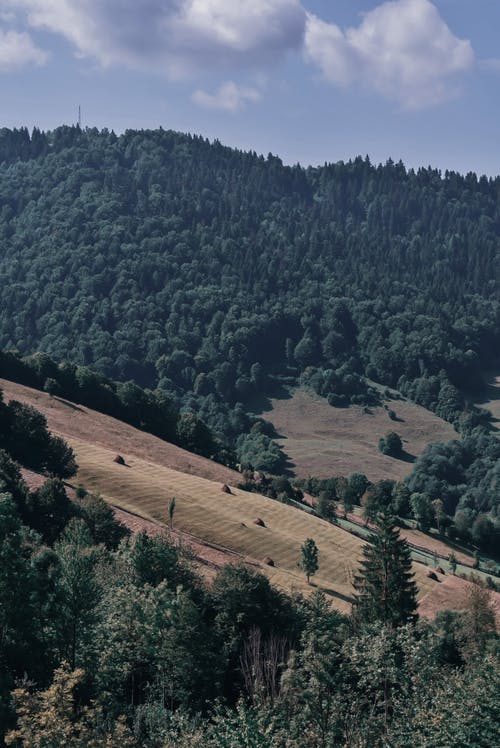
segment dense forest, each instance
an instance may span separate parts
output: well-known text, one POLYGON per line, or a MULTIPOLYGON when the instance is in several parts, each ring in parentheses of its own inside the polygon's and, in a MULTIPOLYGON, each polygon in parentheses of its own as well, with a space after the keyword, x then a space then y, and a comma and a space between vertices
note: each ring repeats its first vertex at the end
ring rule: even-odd
POLYGON ((471 583, 465 612, 442 611, 433 624, 418 620, 409 551, 389 514, 383 512, 363 551, 363 560, 354 579, 353 616, 334 612, 322 594, 288 596, 272 587, 267 578, 245 565, 225 566, 209 587, 197 573, 189 553, 166 534, 152 537, 140 532, 131 538, 103 500, 80 489, 74 502, 69 500, 60 478, 76 469, 68 447, 57 441, 67 458, 64 465, 37 466, 50 476, 38 490, 29 490, 12 455, 30 454, 33 438, 49 444, 52 439, 39 413, 26 408, 13 433, 8 417, 20 404, 2 404, 0 470, 0 745, 28 748, 332 748, 370 748, 450 745, 471 748, 497 745, 500 730, 497 707, 500 689, 495 618, 488 589, 471 583))
POLYGON ((3 302, 0 317, 0 347, 30 353, 43 350, 57 360, 88 366, 111 378, 162 390, 177 407, 193 411, 220 436, 232 439, 249 430, 246 408, 254 393, 264 392, 277 377, 292 384, 302 380, 336 405, 373 402, 377 395, 366 379, 399 388, 410 397, 454 421, 474 425, 480 415, 463 415, 468 406, 463 394, 481 386, 481 370, 497 363, 500 338, 499 263, 500 180, 428 169, 406 170, 402 163, 373 166, 367 158, 315 168, 287 167, 276 157, 241 152, 204 139, 168 131, 128 131, 119 137, 108 131, 62 127, 51 132, 0 129, 0 276, 3 302))

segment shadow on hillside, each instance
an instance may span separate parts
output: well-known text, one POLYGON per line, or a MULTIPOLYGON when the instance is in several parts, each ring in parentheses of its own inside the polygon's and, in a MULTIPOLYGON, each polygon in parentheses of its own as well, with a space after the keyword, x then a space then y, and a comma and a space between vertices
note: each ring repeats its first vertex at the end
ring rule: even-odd
POLYGON ((353 604, 354 602, 354 598, 339 592, 338 591, 327 587, 316 585, 312 582, 310 586, 314 586, 328 594, 336 598, 348 603, 353 604))
POLYGON ((249 409, 256 414, 259 415, 272 409, 272 399, 287 400, 292 398, 292 394, 289 389, 278 382, 271 381, 268 386, 265 393, 261 392, 257 393, 250 398, 248 405, 249 409))
POLYGON ((83 408, 73 403, 62 398, 57 396, 53 396, 53 399, 62 404, 65 405, 73 410, 81 412, 85 412, 83 408))
POLYGON ((405 450, 403 450, 401 454, 396 458, 400 461, 411 464, 415 463, 416 459, 416 456, 410 453, 405 450))
POLYGON ((285 459, 282 470, 282 475, 289 478, 295 478, 295 470, 296 465, 282 447, 282 449, 285 459))

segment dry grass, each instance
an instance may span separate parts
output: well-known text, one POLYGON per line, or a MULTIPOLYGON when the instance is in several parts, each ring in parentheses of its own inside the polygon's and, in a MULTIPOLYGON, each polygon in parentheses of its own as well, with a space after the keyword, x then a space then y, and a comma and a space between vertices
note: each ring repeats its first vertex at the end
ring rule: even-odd
POLYGON ((186 473, 190 473, 223 483, 236 482, 238 474, 237 472, 166 442, 152 435, 137 429, 109 416, 100 413, 84 406, 75 404, 60 398, 52 397, 46 393, 1 379, 0 388, 4 391, 4 400, 16 399, 33 406, 46 417, 49 430, 65 437, 75 437, 112 450, 125 456, 130 453, 164 466, 186 473))
MULTIPOLYGON (((169 498, 175 496, 174 534, 190 546, 206 567, 215 570, 225 563, 240 560, 256 566, 277 586, 289 592, 298 591, 308 594, 316 586, 327 593, 336 607, 346 612, 350 610, 352 573, 359 560, 362 541, 352 534, 297 509, 259 495, 234 488, 240 474, 179 449, 104 415, 57 400, 35 390, 0 381, 7 399, 15 398, 33 405, 45 414, 50 429, 62 435, 73 446, 80 469, 73 484, 82 484, 89 490, 100 494, 119 510, 130 513, 120 516, 133 530, 144 529, 155 533, 158 523, 167 524, 169 498), (303 574, 297 567, 300 546, 308 536, 314 538, 318 546, 320 566, 311 586, 307 586, 303 574), (125 457, 126 466, 114 462, 117 451, 125 457), (255 517, 263 518, 266 528, 252 524, 255 517), (271 568, 263 561, 270 556, 277 566, 271 568), (232 494, 222 492, 223 482, 231 486, 232 494)), ((427 566, 413 564, 421 600, 440 584, 426 577, 427 566)))
POLYGON ((439 556, 447 556, 453 552, 458 562, 470 566, 474 563, 474 557, 470 554, 454 549, 444 541, 415 529, 402 528, 400 531, 401 537, 407 539, 409 543, 426 549, 431 553, 435 553, 439 556))
MULTIPOLYGON (((220 484, 198 477, 182 473, 127 455, 127 466, 120 466, 113 462, 114 452, 74 439, 70 439, 80 466, 77 478, 89 490, 101 493, 110 503, 154 521, 167 522, 169 497, 176 496, 174 525, 177 530, 233 553, 250 563, 255 563, 278 586, 288 591, 311 591, 297 565, 300 546, 307 537, 313 537, 319 547, 320 569, 313 582, 330 595, 341 610, 349 610, 352 573, 359 559, 362 542, 357 537, 299 510, 253 493, 246 492, 231 486, 232 495, 222 493, 220 484), (252 522, 255 517, 262 517, 267 527, 259 527, 252 522), (272 557, 276 565, 273 569, 263 562, 267 556, 272 557)), ((414 565, 421 595, 426 594, 436 583, 426 577, 426 567, 414 565)))
POLYGON ((379 437, 390 431, 395 431, 402 437, 405 451, 413 457, 418 456, 430 441, 445 441, 458 437, 452 426, 423 408, 405 401, 388 401, 388 407, 393 409, 401 420, 392 421, 383 407, 372 407, 366 414, 362 407, 332 408, 325 399, 301 390, 296 390, 289 399, 273 399, 271 409, 262 413, 272 423, 281 437, 278 441, 293 463, 292 471, 299 477, 315 476, 320 477, 329 477, 335 474, 347 475, 355 471, 364 472, 372 482, 385 478, 400 480, 410 472, 412 463, 383 455, 378 449, 379 437))
MULTIPOLYGON (((466 609, 468 602, 468 593, 471 583, 459 577, 451 575, 444 576, 436 572, 439 581, 427 594, 421 598, 419 605, 419 613, 424 619, 433 620, 437 612, 444 609, 461 610, 466 609)), ((497 623, 497 627, 500 627, 500 593, 493 591, 491 593, 491 602, 495 615, 497 623)))

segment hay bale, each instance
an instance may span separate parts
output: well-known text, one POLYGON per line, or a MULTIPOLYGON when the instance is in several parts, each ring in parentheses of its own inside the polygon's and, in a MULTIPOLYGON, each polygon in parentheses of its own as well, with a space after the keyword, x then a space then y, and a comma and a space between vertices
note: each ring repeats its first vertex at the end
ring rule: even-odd
POLYGON ((275 567, 275 563, 273 559, 271 557, 267 556, 263 559, 263 563, 271 567, 275 567))
POLYGON ((259 517, 258 517, 253 520, 253 524, 254 524, 261 527, 266 527, 265 522, 259 517))
POLYGON ((430 570, 430 571, 427 572, 427 577, 435 581, 438 581, 438 578, 435 572, 430 570))
POLYGON ((227 494, 232 494, 232 492, 230 488, 227 484, 223 484, 221 488, 221 491, 227 494))
POLYGON ((114 458, 114 462, 121 465, 125 465, 125 459, 119 454, 117 454, 114 458))

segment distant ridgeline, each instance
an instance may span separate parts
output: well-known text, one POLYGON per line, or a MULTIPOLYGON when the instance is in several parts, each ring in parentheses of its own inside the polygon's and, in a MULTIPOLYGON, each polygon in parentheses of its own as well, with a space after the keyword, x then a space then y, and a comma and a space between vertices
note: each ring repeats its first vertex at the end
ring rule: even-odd
POLYGON ((401 163, 374 167, 367 158, 315 168, 285 167, 279 158, 240 152, 203 139, 167 131, 128 131, 119 138, 112 132, 63 126, 50 133, 0 129, 0 277, 2 288, 0 347, 28 353, 41 349, 58 360, 68 360, 120 381, 132 380, 144 387, 159 388, 177 408, 197 413, 217 434, 233 439, 250 428, 246 407, 254 394, 268 391, 272 379, 308 385, 337 405, 374 402, 377 397, 365 378, 393 387, 459 426, 474 426, 482 414, 465 412, 464 392, 480 387, 482 370, 497 364, 500 345, 500 180, 426 169, 407 171, 401 163))

